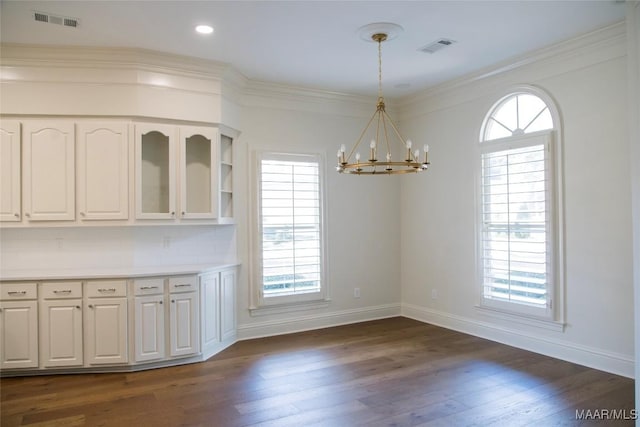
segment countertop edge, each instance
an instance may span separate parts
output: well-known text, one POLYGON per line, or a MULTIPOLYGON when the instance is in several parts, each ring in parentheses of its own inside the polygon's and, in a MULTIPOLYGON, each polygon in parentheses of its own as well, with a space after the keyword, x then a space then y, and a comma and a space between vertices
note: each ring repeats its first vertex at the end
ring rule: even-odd
POLYGON ((119 268, 90 269, 28 270, 8 270, 0 271, 0 282, 36 281, 55 280, 81 280, 104 279, 122 278, 129 279, 141 277, 195 274, 203 274, 240 266, 240 261, 220 264, 200 264, 165 266, 127 267, 119 268))

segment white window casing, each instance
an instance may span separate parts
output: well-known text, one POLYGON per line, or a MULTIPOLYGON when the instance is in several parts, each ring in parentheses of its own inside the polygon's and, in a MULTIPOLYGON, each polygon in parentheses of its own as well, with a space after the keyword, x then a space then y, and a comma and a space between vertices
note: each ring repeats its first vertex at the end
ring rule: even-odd
POLYGON ((266 152, 255 152, 255 194, 253 246, 251 287, 252 291, 252 309, 283 307, 285 312, 292 305, 307 305, 314 302, 323 302, 327 300, 325 265, 324 185, 323 181, 324 163, 321 155, 266 152))

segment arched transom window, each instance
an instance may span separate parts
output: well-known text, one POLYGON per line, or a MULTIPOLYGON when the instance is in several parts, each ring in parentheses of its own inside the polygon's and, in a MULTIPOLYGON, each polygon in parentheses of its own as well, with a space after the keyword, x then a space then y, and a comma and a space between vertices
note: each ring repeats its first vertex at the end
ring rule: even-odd
POLYGON ((508 96, 496 104, 485 123, 482 140, 485 141, 514 136, 550 129, 554 127, 551 113, 548 106, 542 99, 535 95, 530 93, 516 93, 508 96))
POLYGON ((479 265, 482 294, 482 306, 552 321, 557 320, 559 312, 554 306, 559 284, 558 264, 558 201, 555 196, 557 187, 556 136, 554 121, 557 116, 548 103, 534 93, 519 91, 510 94, 496 102, 485 118, 480 136, 479 243, 479 265))

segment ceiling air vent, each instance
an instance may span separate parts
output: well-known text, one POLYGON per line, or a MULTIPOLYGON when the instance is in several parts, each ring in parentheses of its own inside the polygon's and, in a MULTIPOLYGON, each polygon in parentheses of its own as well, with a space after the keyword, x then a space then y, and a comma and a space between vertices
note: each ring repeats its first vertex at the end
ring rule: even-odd
POLYGON ((33 16, 35 21, 59 25, 68 27, 77 28, 79 25, 79 19, 70 17, 65 17, 53 15, 41 12, 33 12, 33 16))
POLYGON ((432 54, 453 44, 457 42, 450 39, 442 38, 425 46, 417 50, 422 52, 432 54))

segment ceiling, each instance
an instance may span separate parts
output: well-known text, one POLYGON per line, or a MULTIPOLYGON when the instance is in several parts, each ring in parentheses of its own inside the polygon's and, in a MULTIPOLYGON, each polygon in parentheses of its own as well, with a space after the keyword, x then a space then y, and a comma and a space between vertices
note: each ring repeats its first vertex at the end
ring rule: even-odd
POLYGON ((614 23, 624 19, 624 2, 619 0, 511 1, 209 1, 55 1, 1 0, 0 41, 14 43, 144 48, 230 63, 249 79, 355 94, 372 95, 377 93, 377 44, 363 41, 358 34, 359 27, 376 22, 392 22, 405 28, 397 38, 382 44, 384 95, 398 97, 421 90, 505 60, 614 23), (76 28, 34 21, 33 11, 80 19, 76 28), (456 43, 433 54, 423 53, 418 49, 441 38, 453 39, 456 43), (214 27, 214 35, 204 36, 194 32, 196 24, 208 24, 214 27))

